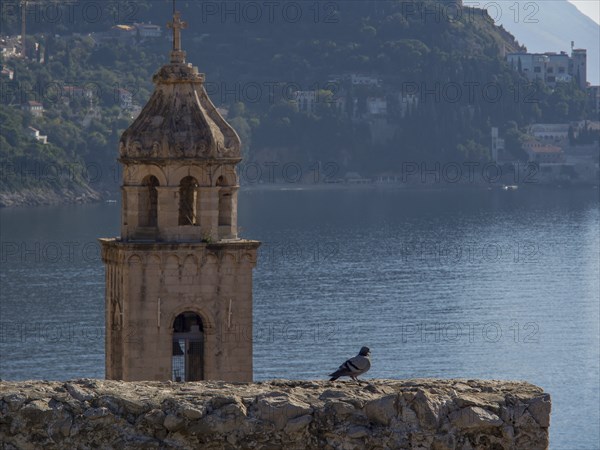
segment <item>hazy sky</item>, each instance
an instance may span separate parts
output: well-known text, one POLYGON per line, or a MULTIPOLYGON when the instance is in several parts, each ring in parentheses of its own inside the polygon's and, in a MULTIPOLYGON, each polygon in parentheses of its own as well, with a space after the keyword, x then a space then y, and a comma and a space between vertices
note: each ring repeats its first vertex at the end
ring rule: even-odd
POLYGON ((582 12, 591 18, 597 23, 600 24, 600 0, 569 0, 569 2, 573 4, 582 12))

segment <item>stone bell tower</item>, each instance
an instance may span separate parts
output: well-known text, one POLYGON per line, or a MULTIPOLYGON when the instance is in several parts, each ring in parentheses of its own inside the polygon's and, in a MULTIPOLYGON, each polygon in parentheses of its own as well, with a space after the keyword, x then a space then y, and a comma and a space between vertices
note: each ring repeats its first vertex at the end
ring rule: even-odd
POLYGON ((252 381, 252 271, 255 266, 259 242, 239 239, 237 229, 238 178, 235 167, 241 160, 239 136, 219 113, 208 97, 203 84, 206 77, 185 60, 185 53, 181 47, 181 30, 187 26, 176 12, 169 26, 173 31, 173 47, 170 63, 162 67, 154 77, 155 91, 139 116, 121 137, 119 162, 123 165, 121 228, 121 238, 101 239, 103 261, 106 267, 106 379, 131 380, 161 380, 190 381, 208 379, 231 381, 252 381))

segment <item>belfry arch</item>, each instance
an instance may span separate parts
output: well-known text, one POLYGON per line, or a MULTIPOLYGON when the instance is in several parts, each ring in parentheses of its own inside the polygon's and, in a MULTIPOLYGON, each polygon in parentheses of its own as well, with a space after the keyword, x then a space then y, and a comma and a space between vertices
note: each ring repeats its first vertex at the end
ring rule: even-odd
POLYGON ((179 187, 179 218, 178 222, 180 226, 193 225, 197 225, 198 223, 197 198, 199 185, 197 180, 191 176, 187 176, 181 180, 179 187))
POLYGON ((204 379, 204 370, 205 364, 204 353, 204 324, 200 315, 190 311, 187 311, 180 314, 174 319, 172 327, 173 332, 172 337, 172 381, 182 382, 183 381, 199 381, 204 379))
POLYGON ((157 226, 158 214, 158 193, 157 188, 159 185, 158 179, 152 175, 147 175, 142 181, 142 187, 139 193, 139 223, 141 227, 145 227, 152 228, 157 226))

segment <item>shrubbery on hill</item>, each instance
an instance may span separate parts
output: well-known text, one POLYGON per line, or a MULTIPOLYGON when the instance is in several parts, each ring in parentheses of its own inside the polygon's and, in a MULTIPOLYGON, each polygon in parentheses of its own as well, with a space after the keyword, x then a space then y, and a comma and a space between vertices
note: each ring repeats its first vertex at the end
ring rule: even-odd
MULTIPOLYGON (((503 51, 521 48, 506 31, 495 26, 481 10, 464 10, 459 19, 422 15, 423 7, 433 10, 441 4, 434 1, 381 1, 373 2, 345 2, 305 4, 304 18, 294 22, 276 12, 270 21, 266 16, 254 24, 238 12, 238 17, 209 14, 205 2, 181 2, 180 8, 191 27, 182 34, 189 60, 207 74, 207 89, 216 105, 229 108, 229 119, 243 138, 245 159, 264 159, 267 154, 282 160, 302 162, 335 161, 347 170, 359 170, 366 175, 392 170, 404 161, 483 161, 489 158, 490 127, 497 126, 507 131, 538 121, 561 122, 586 118, 585 95, 573 85, 564 85, 552 91, 541 84, 531 85, 503 61, 503 51), (386 123, 393 131, 390 140, 375 140, 365 112, 368 97, 387 99, 386 123), (289 99, 293 90, 319 90, 319 104, 312 112, 300 112, 289 99), (345 74, 365 74, 381 79, 381 86, 357 86, 341 77, 345 74), (402 114, 398 98, 404 93, 419 96, 419 105, 402 114), (346 100, 341 108, 334 101, 341 96, 346 100)), ((130 90, 137 105, 144 105, 152 90, 151 75, 168 60, 170 38, 142 41, 137 37, 129 42, 105 41, 95 42, 86 33, 108 31, 117 17, 163 24, 169 19, 170 2, 137 1, 135 14, 126 9, 131 2, 112 2, 110 7, 120 8, 121 15, 106 15, 92 24, 34 22, 29 28, 41 50, 28 62, 13 59, 4 63, 15 69, 15 81, 3 82, 1 152, 2 163, 42 161, 96 163, 114 165, 119 135, 131 120, 131 114, 121 109, 118 89, 130 90), (74 83, 94 88, 93 109, 87 97, 58 102, 51 92, 52 85, 66 86, 74 83), (44 92, 40 97, 46 110, 44 118, 33 118, 19 109, 21 103, 36 98, 36 87, 44 92), (25 135, 30 124, 48 136, 49 145, 34 144, 25 135)), ((3 29, 18 34, 18 22, 3 16, 3 29)), ((18 181, 5 179, 2 186, 18 187, 18 181)))

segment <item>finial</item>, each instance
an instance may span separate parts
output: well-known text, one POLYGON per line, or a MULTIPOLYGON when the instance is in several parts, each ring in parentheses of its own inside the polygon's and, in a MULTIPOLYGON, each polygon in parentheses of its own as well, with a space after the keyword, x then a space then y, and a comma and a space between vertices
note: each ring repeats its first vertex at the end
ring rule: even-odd
POLYGON ((187 28, 188 23, 181 20, 181 13, 175 10, 175 0, 173 0, 173 21, 168 23, 167 27, 173 29, 173 49, 171 55, 171 63, 185 63, 185 53, 181 47, 181 30, 187 28))

